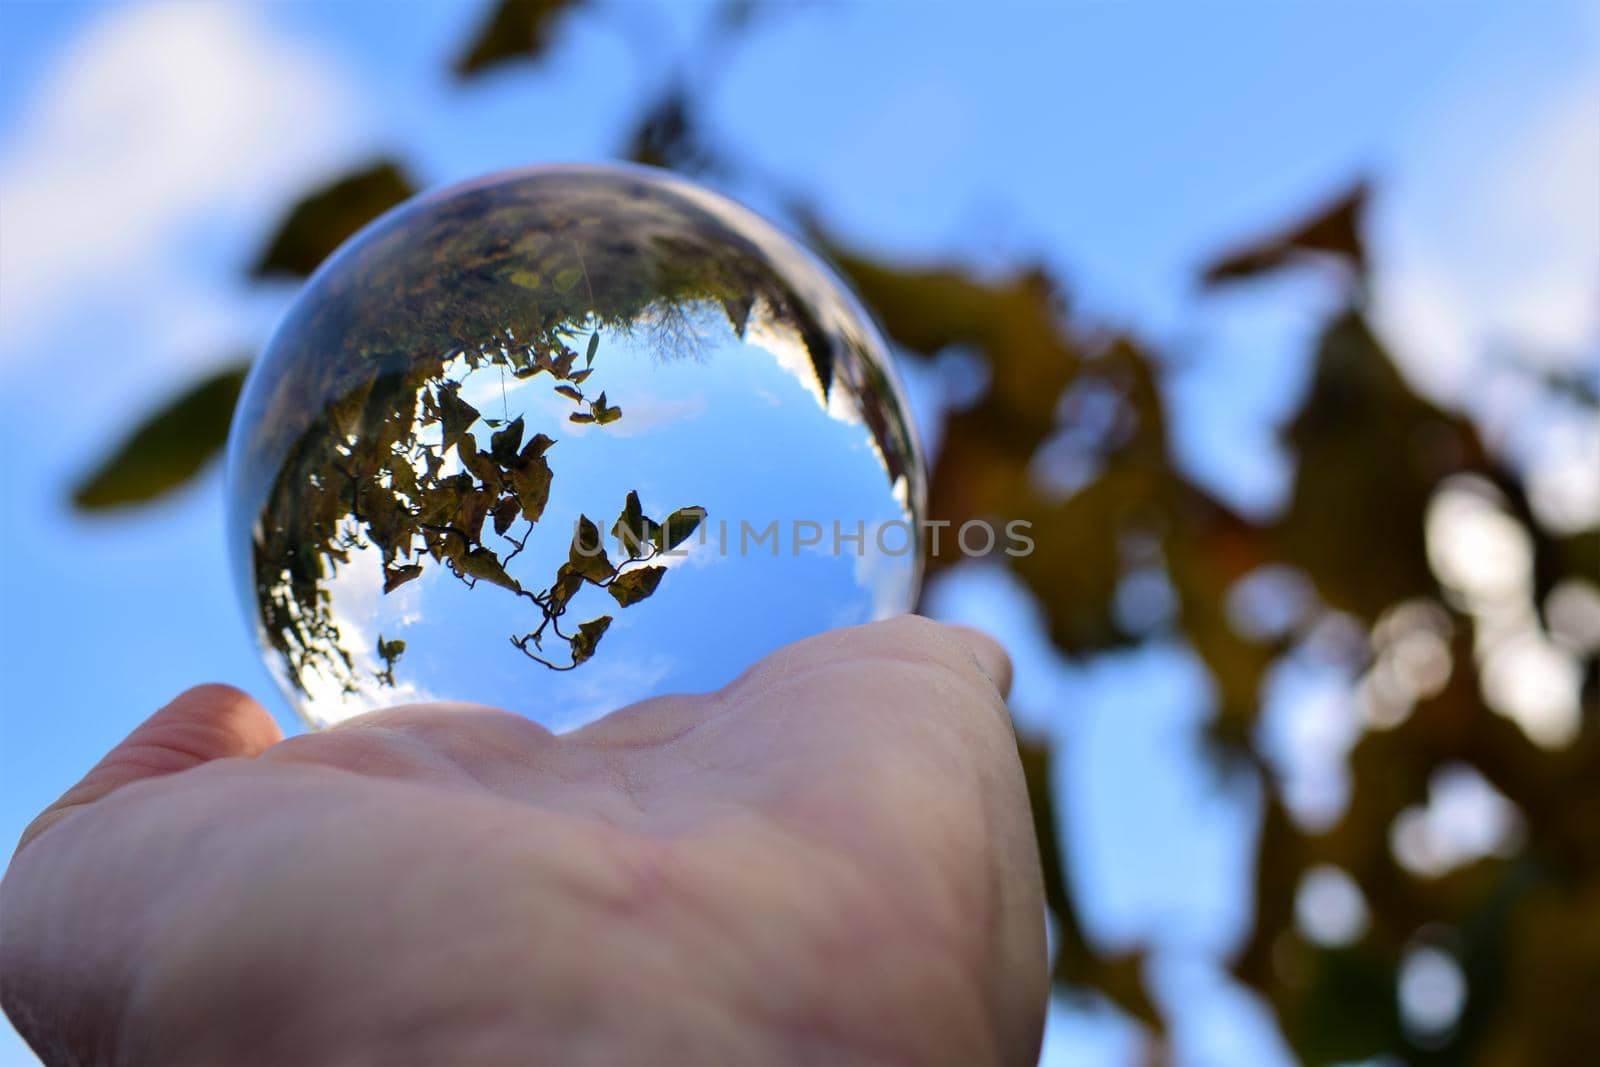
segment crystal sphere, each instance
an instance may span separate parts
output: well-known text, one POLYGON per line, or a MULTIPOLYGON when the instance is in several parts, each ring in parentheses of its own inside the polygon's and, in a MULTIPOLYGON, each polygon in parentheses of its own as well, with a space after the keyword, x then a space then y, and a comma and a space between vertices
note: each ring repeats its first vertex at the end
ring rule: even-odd
POLYGON ((909 611, 918 589, 924 475, 905 403, 879 334, 839 279, 790 238, 746 208, 694 184, 644 168, 564 166, 505 172, 421 196, 384 215, 352 238, 309 279, 249 376, 235 417, 228 452, 229 530, 238 581, 269 669, 307 722, 322 727, 375 707, 432 700, 497 705, 563 731, 646 696, 721 687, 766 652, 811 633, 909 611))

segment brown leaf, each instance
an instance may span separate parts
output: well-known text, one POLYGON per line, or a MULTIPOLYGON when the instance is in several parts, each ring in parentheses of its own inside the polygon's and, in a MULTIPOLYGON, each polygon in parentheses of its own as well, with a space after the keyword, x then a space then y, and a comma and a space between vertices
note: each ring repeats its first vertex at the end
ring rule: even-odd
POLYGON ((706 517, 707 512, 705 508, 696 506, 673 511, 659 529, 657 537, 658 548, 662 551, 668 551, 675 548, 692 535, 706 517))
POLYGON ((618 575, 607 587, 608 591, 621 607, 627 607, 650 596, 655 590, 666 570, 663 566, 647 566, 626 571, 618 575))
POLYGON ((1278 269, 1308 252, 1328 254, 1344 259, 1362 275, 1366 268, 1365 246, 1360 231, 1369 191, 1365 182, 1361 182, 1320 210, 1278 232, 1219 257, 1203 270, 1203 281, 1207 286, 1255 276, 1278 269))
POLYGON ((606 631, 612 621, 611 616, 601 616, 580 624, 578 634, 572 639, 571 646, 572 661, 574 665, 581 664, 592 657, 600 639, 606 631))
POLYGON ((614 523, 611 532, 623 552, 630 557, 645 554, 645 547, 655 540, 657 525, 643 514, 637 491, 629 491, 623 509, 614 523))
POLYGON ((395 161, 385 160, 346 175, 308 194, 283 217, 266 249, 251 271, 256 278, 274 275, 306 276, 342 243, 383 212, 415 195, 415 185, 395 161))
POLYGON ((453 64, 456 77, 465 78, 508 62, 536 60, 546 51, 560 16, 568 9, 576 6, 576 0, 499 0, 489 18, 484 22, 468 47, 453 64))
POLYGON ((383 593, 390 593, 400 586, 420 576, 423 571, 423 567, 417 564, 385 569, 385 578, 383 586, 383 593))
POLYGON ((516 592, 521 588, 518 582, 508 574, 493 551, 487 548, 479 547, 458 558, 455 563, 463 573, 516 592))
POLYGON ((607 558, 597 525, 586 516, 580 515, 569 552, 568 568, 595 584, 603 583, 615 573, 615 568, 607 558))
POLYGON ((1483 462, 1483 449, 1471 425, 1420 398, 1410 389, 1364 319, 1353 311, 1332 321, 1320 339, 1310 392, 1285 434, 1299 465, 1290 506, 1275 535, 1282 558, 1301 567, 1312 578, 1323 600, 1372 622, 1388 606, 1409 597, 1436 595, 1437 588, 1424 543, 1424 515, 1436 486, 1448 473, 1483 462))
POLYGON ((582 575, 572 570, 569 565, 564 563, 558 569, 556 578, 549 593, 551 611, 556 614, 563 608, 583 585, 584 580, 582 575))
POLYGON ((508 496, 503 498, 497 503, 492 511, 494 529, 497 534, 504 535, 515 521, 520 511, 520 502, 517 496, 508 496))
POLYGON ((73 504, 86 512, 151 501, 189 481, 226 442, 233 412, 248 366, 241 362, 230 365, 200 381, 145 418, 73 491, 73 504))
POLYGON ((533 447, 531 442, 518 464, 510 471, 510 481, 521 507, 523 516, 530 522, 538 522, 547 504, 553 475, 547 460, 539 453, 529 454, 533 447))

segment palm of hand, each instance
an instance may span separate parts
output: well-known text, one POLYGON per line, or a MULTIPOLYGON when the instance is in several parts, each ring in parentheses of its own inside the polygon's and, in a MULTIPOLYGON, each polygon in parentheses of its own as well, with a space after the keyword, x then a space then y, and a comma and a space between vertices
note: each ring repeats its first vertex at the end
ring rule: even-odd
POLYGON ((1023 1062, 1036 1054, 1044 991, 1042 900, 1026 800, 1002 700, 989 675, 1005 673, 1003 654, 924 620, 908 619, 820 636, 779 651, 718 694, 650 700, 561 738, 503 711, 433 705, 398 709, 281 742, 261 708, 231 689, 196 689, 146 724, 42 821, 6 878, 0 991, 23 1033, 69 1058, 213 1062, 790 1062, 794 1061, 1023 1062), (75 1029, 58 1021, 60 1003, 74 1004, 75 1029))

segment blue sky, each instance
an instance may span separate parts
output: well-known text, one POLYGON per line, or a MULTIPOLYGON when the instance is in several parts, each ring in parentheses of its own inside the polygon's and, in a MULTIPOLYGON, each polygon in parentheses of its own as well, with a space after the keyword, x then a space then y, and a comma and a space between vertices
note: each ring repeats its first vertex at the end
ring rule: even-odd
MULTIPOLYGON (((812 194, 825 219, 865 249, 899 258, 956 257, 989 268, 1037 257, 1063 272, 1087 315, 1137 326, 1184 363, 1169 383, 1183 462, 1242 508, 1271 509, 1288 482, 1272 433, 1305 379, 1304 339, 1329 295, 1315 278, 1293 278, 1202 300, 1193 269, 1220 246, 1311 205, 1360 174, 1379 181, 1370 227, 1377 269, 1375 315, 1415 381, 1480 418, 1498 445, 1533 471, 1537 503, 1552 522, 1580 523, 1600 509, 1600 430, 1569 413, 1531 420, 1537 399, 1504 368, 1506 349, 1549 365, 1594 367, 1600 330, 1600 14, 1585 2, 1162 3, 1102 0, 1054 5, 816 5, 761 21, 723 69, 688 71, 708 87, 712 126, 759 171, 812 194)), ((260 346, 293 288, 244 286, 240 276, 283 205, 311 183, 385 151, 400 151, 427 185, 516 164, 611 154, 642 96, 674 75, 703 30, 708 6, 611 4, 569 22, 549 63, 457 87, 443 69, 478 15, 476 4, 57 4, 0 2, 0 455, 0 505, 11 562, 0 574, 0 839, 8 839, 134 723, 185 685, 218 678, 273 698, 229 587, 217 472, 170 501, 107 521, 75 519, 64 506, 67 487, 149 404, 229 354, 260 346)), ((1107 945, 1153 940, 1152 985, 1173 1014, 1183 1064, 1284 1064, 1288 1057, 1259 1003, 1220 979, 1219 957, 1242 932, 1252 797, 1220 788, 1198 765, 1197 734, 1208 708, 1203 674, 1183 647, 1159 643, 1090 664, 1065 664, 1041 641, 1026 597, 1001 573, 976 567, 936 591, 936 610, 989 625, 1018 655, 1017 718, 1064 741, 1061 781, 1070 847, 1093 934, 1107 945)), ((1053 1011, 1048 1063, 1131 1063, 1138 1036, 1105 1008, 1072 1004, 1053 1011)), ((910 375, 925 419, 937 409, 938 375, 910 375)), ((1289 679, 1282 703, 1295 715, 1317 682, 1289 679)), ((1289 725, 1279 733, 1336 749, 1328 734, 1289 725)), ((6 1031, 0 1063, 30 1060, 6 1031)), ((730 189, 766 208, 760 189, 730 189)))

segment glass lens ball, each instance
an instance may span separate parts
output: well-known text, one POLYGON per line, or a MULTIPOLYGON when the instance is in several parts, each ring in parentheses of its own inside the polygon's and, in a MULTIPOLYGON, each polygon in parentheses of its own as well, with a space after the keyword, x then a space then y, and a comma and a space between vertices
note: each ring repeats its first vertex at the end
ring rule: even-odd
POLYGON ((744 207, 684 180, 640 168, 569 166, 507 172, 421 196, 384 215, 347 242, 305 285, 248 378, 234 422, 228 455, 229 531, 240 588, 269 668, 307 722, 321 727, 377 707, 432 700, 500 705, 561 731, 653 694, 713 690, 777 646, 825 629, 899 614, 911 608, 919 582, 923 471, 903 398, 877 331, 839 280, 800 246, 744 207))

